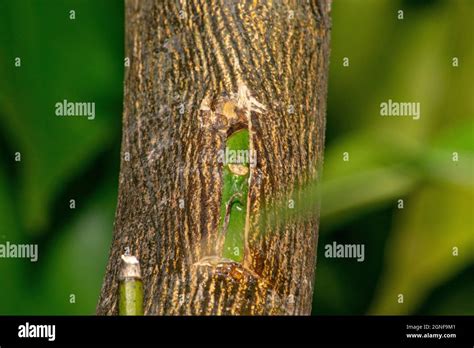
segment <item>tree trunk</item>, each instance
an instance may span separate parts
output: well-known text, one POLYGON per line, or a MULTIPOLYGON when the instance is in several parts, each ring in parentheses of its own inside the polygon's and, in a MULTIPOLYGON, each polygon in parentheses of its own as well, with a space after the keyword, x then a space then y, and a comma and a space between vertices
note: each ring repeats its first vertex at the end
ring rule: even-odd
MULTIPOLYGON (((127 249, 140 260, 143 278, 145 314, 172 315, 226 315, 310 314, 311 310, 319 219, 319 210, 306 219, 295 216, 283 219, 273 202, 283 202, 286 210, 298 205, 299 188, 319 180, 323 155, 329 50, 330 0, 294 1, 230 1, 198 0, 179 1, 126 0, 126 54, 130 59, 130 67, 126 68, 122 147, 118 202, 111 252, 97 310, 97 314, 117 314, 120 258, 127 249), (237 212, 231 213, 223 201, 224 165, 219 155, 225 154, 227 139, 239 129, 248 129, 249 151, 256 159, 249 167, 247 196, 242 198, 246 203, 237 210, 245 212, 241 238, 243 244, 242 255, 233 259, 226 258, 218 241, 223 239, 230 219, 238 232, 237 212)), ((235 253, 239 254, 237 235, 235 253)))

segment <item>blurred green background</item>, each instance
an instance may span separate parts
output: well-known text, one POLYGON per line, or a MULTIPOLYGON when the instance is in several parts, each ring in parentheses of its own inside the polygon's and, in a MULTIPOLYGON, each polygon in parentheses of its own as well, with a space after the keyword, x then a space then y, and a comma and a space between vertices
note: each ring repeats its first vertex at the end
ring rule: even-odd
MULTIPOLYGON (((333 20, 327 125, 327 140, 323 178, 321 220, 313 314, 474 314, 474 185, 473 180, 474 158, 474 0, 433 1, 334 0, 332 14, 333 20), (421 102, 421 120, 379 116, 379 104, 388 100, 421 102), (365 261, 360 263, 352 259, 329 259, 324 257, 324 245, 334 242, 365 244, 365 261), (459 67, 452 67, 452 57, 459 57, 459 67), (399 9, 404 11, 404 20, 397 19, 399 9), (343 66, 343 57, 349 57, 349 67, 343 66), (351 160, 343 161, 343 152, 348 152, 351 160), (398 294, 404 294, 404 303, 398 303, 398 294), (457 152, 460 160, 452 161, 453 152, 457 152), (453 247, 459 248, 458 256, 453 255, 453 247), (404 209, 397 208, 402 198, 404 209)), ((124 50, 124 13, 122 1, 0 0, 0 243, 38 243, 40 260, 0 259, 0 314, 94 314, 111 240, 117 194, 121 130, 124 50), (55 103, 63 100, 96 102, 96 119, 55 117, 55 103), (15 57, 21 57, 21 67, 15 67, 15 57), (75 199, 76 209, 70 209, 70 199, 75 199), (16 152, 21 153, 21 162, 15 162, 16 152), (70 10, 75 10, 75 20, 70 19, 70 10)))

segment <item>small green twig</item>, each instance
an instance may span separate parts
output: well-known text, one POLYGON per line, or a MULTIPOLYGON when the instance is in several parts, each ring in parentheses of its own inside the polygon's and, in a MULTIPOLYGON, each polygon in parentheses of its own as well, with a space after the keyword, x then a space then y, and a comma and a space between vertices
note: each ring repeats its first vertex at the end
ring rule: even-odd
POLYGON ((131 316, 138 315, 143 315, 143 286, 139 262, 135 256, 126 255, 122 255, 122 263, 120 275, 119 296, 119 315, 131 316))

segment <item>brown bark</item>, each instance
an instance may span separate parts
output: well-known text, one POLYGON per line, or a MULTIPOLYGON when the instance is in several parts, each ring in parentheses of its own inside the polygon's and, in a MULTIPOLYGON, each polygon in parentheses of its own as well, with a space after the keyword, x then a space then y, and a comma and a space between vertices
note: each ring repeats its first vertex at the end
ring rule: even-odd
POLYGON ((110 257, 97 310, 97 314, 117 314, 117 296, 120 256, 127 247, 140 261, 143 275, 145 314, 198 315, 217 314, 307 314, 311 312, 319 214, 316 210, 310 219, 278 219, 279 212, 270 208, 274 202, 298 201, 298 189, 319 179, 323 153, 329 47, 329 0, 295 1, 226 1, 200 0, 178 1, 127 0, 126 5, 126 53, 132 65, 126 70, 121 168, 119 183, 119 195, 110 257), (222 184, 222 166, 216 152, 223 149, 229 133, 238 128, 249 128, 250 146, 256 153, 257 162, 250 172, 247 224, 245 232, 245 255, 242 263, 220 261, 214 253, 214 246, 219 233, 220 203, 222 184), (208 256, 216 256, 215 260, 202 261, 208 256))

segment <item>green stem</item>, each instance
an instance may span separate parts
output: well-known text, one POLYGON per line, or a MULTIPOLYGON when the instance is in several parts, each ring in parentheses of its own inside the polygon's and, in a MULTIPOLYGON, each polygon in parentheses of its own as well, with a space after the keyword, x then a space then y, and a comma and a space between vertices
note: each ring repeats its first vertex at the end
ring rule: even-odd
POLYGON ((130 316, 134 316, 143 315, 143 284, 142 282, 140 268, 138 260, 134 256, 122 255, 122 260, 123 262, 120 276, 119 295, 119 315, 130 316))
POLYGON ((242 262, 244 256, 245 230, 249 175, 249 161, 250 157, 249 148, 249 133, 247 129, 242 129, 231 134, 227 140, 226 145, 226 156, 224 161, 223 174, 223 187, 221 203, 221 220, 220 224, 221 238, 225 238, 222 249, 222 257, 230 259, 238 262, 242 262))

